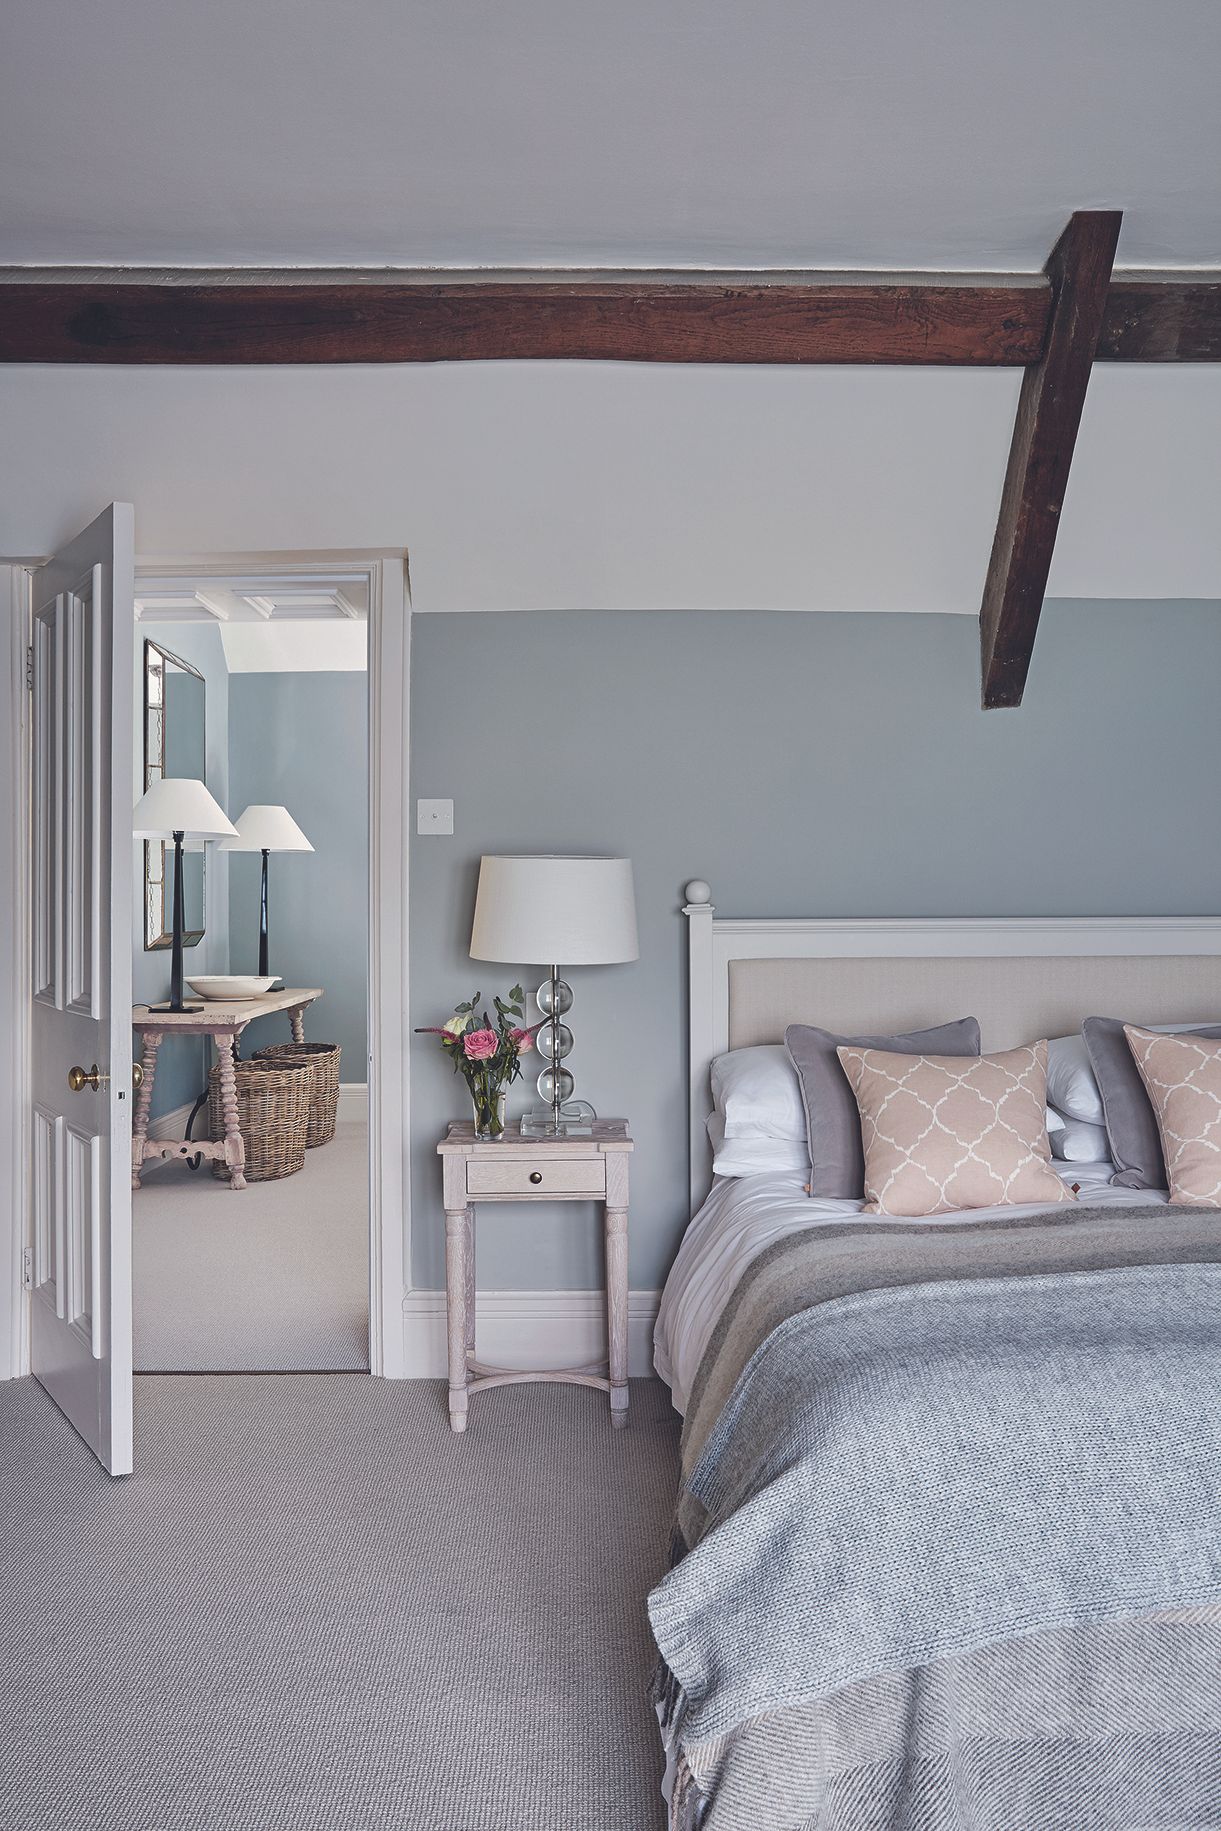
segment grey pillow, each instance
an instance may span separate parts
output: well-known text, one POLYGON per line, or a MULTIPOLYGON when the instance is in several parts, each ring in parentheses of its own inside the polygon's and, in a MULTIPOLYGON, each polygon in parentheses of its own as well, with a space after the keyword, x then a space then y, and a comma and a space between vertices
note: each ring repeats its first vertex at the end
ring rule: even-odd
POLYGON ((859 1113, 853 1091, 835 1052, 839 1046, 862 1047, 913 1055, 978 1056, 980 1052, 980 1027, 973 1016, 920 1031, 895 1035, 837 1035, 810 1025, 788 1025, 784 1041, 799 1078, 806 1115, 811 1168, 811 1195, 834 1199, 864 1199, 864 1161, 859 1113))
MULTIPOLYGON (((1124 1023, 1136 1021, 1091 1016, 1083 1022, 1082 1033, 1101 1095, 1111 1157, 1117 1168, 1111 1179, 1113 1185, 1141 1189, 1166 1189, 1167 1175, 1157 1119, 1124 1034, 1124 1023)), ((1221 1038, 1221 1025, 1183 1025, 1178 1032, 1156 1025, 1165 1034, 1193 1034, 1212 1039, 1221 1038)))

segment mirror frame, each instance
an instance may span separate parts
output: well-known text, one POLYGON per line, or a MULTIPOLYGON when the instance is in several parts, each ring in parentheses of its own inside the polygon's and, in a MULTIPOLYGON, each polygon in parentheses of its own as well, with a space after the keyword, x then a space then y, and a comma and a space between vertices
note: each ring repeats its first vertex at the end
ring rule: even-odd
MULTIPOLYGON (((200 670, 147 637, 143 652, 143 774, 145 791, 164 774, 165 734, 164 664, 168 662, 199 680, 204 699, 206 735, 206 680, 200 670), (153 670, 163 675, 160 707, 153 706, 150 696, 150 680, 153 670), (155 755, 152 737, 152 714, 159 709, 158 740, 155 755)), ((145 839, 144 844, 144 949, 149 952, 172 947, 172 910, 168 904, 171 888, 166 867, 166 852, 172 849, 169 841, 145 839)), ((183 937, 183 947, 197 946, 204 937, 206 922, 206 856, 200 852, 204 920, 199 929, 185 929, 183 937)))

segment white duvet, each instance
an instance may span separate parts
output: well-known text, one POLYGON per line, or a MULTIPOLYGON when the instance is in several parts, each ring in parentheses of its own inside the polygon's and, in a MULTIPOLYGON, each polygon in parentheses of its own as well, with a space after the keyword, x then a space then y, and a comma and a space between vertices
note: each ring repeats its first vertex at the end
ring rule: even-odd
MULTIPOLYGON (((723 1308, 750 1261, 777 1239, 799 1231, 837 1223, 861 1212, 862 1202, 811 1198, 805 1192, 801 1174, 715 1177, 712 1192, 689 1226, 663 1290, 654 1339, 654 1365, 670 1387, 676 1409, 683 1414, 701 1358, 723 1308)), ((1066 1182, 1079 1185, 1081 1201, 1119 1206, 1167 1201, 1167 1192, 1114 1188, 1108 1180, 1115 1167, 1110 1162, 1090 1164, 1056 1163, 1054 1167, 1066 1182)), ((1037 1207, 997 1207, 966 1210, 929 1217, 929 1224, 965 1223, 1039 1211, 1037 1207)), ((870 1224, 886 1226, 886 1217, 869 1216, 870 1224)), ((905 1220, 893 1225, 921 1224, 905 1220)))

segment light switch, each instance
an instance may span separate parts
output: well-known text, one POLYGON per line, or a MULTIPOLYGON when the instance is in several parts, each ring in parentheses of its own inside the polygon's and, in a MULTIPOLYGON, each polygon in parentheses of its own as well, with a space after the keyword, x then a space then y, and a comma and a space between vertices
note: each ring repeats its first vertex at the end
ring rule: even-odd
POLYGON ((417 833, 421 835, 454 835, 453 801, 449 799, 418 799, 417 804, 417 833))

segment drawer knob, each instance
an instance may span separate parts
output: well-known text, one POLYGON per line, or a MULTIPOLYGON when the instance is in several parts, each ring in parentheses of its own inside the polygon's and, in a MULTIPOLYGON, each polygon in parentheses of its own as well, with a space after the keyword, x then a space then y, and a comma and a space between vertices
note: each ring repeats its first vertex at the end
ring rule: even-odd
POLYGON ((543 1180, 542 1171, 535 1170, 529 1174, 529 1181, 535 1185, 540 1185, 543 1180))

